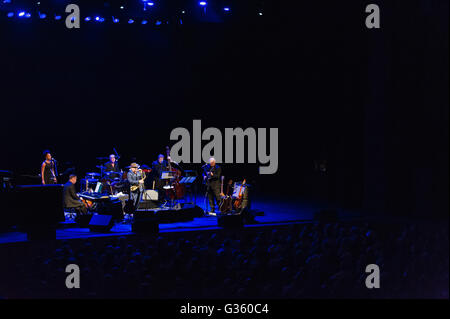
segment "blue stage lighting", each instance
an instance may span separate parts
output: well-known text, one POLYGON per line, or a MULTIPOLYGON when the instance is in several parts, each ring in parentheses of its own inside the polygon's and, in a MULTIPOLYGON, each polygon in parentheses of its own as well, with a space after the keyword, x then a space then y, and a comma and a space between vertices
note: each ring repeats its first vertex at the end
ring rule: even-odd
POLYGON ((13 18, 14 14, 13 12, 9 12, 7 15, 7 17, 11 18, 12 16, 13 18))
POLYGON ((113 23, 118 23, 119 21, 119 19, 118 18, 114 18, 113 16, 113 23))
POLYGON ((134 20, 133 19, 129 19, 128 22, 130 24, 134 23, 134 20))
POLYGON ((96 21, 100 21, 100 17, 98 16, 96 17, 95 18, 96 21))
POLYGON ((25 14, 25 12, 23 11, 19 12, 18 15, 19 17, 23 17, 25 14))
POLYGON ((30 13, 26 13, 25 16, 26 18, 30 18, 31 16, 31 14, 30 13))
POLYGON ((141 24, 142 23, 144 25, 148 23, 148 21, 146 20, 142 20, 141 24))
POLYGON ((59 15, 55 15, 55 20, 60 20, 61 18, 61 16, 59 15))
POLYGON ((157 25, 161 25, 162 23, 162 22, 158 20, 158 22, 157 20, 155 24, 157 25))
POLYGON ((153 6, 154 4, 154 2, 149 2, 147 3, 149 6, 153 6))
POLYGON ((85 18, 85 22, 86 20, 87 22, 91 20, 91 18, 89 16, 85 18))
POLYGON ((120 10, 121 8, 123 11, 124 7, 125 6, 120 6, 120 10))
POLYGON ((104 18, 100 18, 100 22, 104 22, 105 19, 104 18))
POLYGON ((46 18, 46 14, 44 13, 39 13, 40 20, 41 19, 45 19, 46 18))
POLYGON ((230 8, 226 7, 222 10, 229 12, 227 11, 230 11, 230 8))
POLYGON ((7 4, 5 3, 11 3, 11 0, 3 0, 3 3, 7 4))
POLYGON ((200 1, 199 4, 201 6, 206 6, 207 4, 207 2, 205 1, 200 1))

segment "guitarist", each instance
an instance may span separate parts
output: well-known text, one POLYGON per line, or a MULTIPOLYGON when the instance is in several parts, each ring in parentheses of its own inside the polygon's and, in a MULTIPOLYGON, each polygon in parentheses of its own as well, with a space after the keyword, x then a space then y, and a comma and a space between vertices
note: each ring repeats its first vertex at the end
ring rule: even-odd
POLYGON ((207 194, 209 201, 209 214, 215 215, 215 201, 218 206, 221 200, 220 187, 221 186, 220 182, 221 174, 222 174, 221 167, 217 164, 215 158, 211 157, 208 164, 203 166, 203 180, 206 185, 207 189, 207 194))
POLYGON ((146 177, 144 172, 140 169, 138 163, 133 163, 130 165, 130 169, 127 174, 127 178, 130 185, 130 198, 133 204, 132 211, 135 212, 138 207, 140 201, 144 190, 144 181, 146 177))

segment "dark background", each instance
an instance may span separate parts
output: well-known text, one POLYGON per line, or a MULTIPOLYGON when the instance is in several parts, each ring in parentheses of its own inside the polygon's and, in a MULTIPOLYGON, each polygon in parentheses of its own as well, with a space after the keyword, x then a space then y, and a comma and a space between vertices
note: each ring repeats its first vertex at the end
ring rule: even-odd
MULTIPOLYGON (((207 15, 192 1, 165 1, 155 13, 142 13, 136 1, 129 1, 128 13, 148 17, 149 25, 122 23, 125 14, 118 11, 119 1, 79 1, 42 1, 42 5, 62 13, 62 21, 31 19, 7 19, 5 9, 0 10, 1 148, 0 169, 11 169, 17 174, 38 175, 44 149, 50 149, 62 166, 72 163, 80 175, 93 170, 98 163, 96 157, 110 155, 114 146, 122 156, 121 165, 126 166, 133 160, 149 165, 171 142, 168 137, 172 129, 182 126, 192 132, 192 119, 202 119, 202 128, 249 127, 279 127, 279 169, 275 175, 258 175, 258 165, 238 164, 224 165, 225 175, 236 178, 246 175, 255 184, 258 195, 312 199, 322 190, 339 207, 361 209, 368 213, 383 213, 430 216, 448 213, 448 1, 372 1, 381 7, 381 29, 365 29, 365 1, 303 1, 296 3, 273 1, 228 1, 232 11, 228 18, 221 11, 224 2, 209 1, 207 15), (80 29, 66 29, 64 25, 64 5, 71 2, 80 4, 82 18, 95 12, 121 16, 120 24, 83 22, 80 29), (314 171, 313 161, 326 158, 328 165, 328 176, 322 181, 314 171), (188 8, 181 26, 179 8, 188 8), (170 21, 158 27, 153 25, 157 18, 170 21), (256 15, 261 8, 264 16, 256 15)), ((185 167, 200 169, 200 164, 185 167)))

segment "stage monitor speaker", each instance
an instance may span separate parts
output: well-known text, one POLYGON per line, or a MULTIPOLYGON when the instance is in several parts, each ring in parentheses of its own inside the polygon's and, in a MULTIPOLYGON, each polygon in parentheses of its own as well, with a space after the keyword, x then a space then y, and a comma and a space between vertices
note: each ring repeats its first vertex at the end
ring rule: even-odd
POLYGON ((97 215, 93 215, 90 221, 88 226, 90 230, 90 231, 97 232, 109 232, 113 225, 114 220, 112 215, 105 215, 95 214, 97 215))
POLYGON ((144 210, 147 209, 151 209, 158 208, 159 206, 156 201, 150 200, 141 200, 139 204, 138 209, 144 210))
POLYGON ((225 228, 242 228, 244 224, 243 221, 243 215, 241 214, 227 214, 225 215, 218 215, 218 226, 225 228))
POLYGON ((150 212, 147 214, 141 213, 140 216, 136 217, 136 214, 134 220, 132 224, 132 231, 138 233, 158 233, 159 231, 159 218, 153 213, 155 212, 150 212))

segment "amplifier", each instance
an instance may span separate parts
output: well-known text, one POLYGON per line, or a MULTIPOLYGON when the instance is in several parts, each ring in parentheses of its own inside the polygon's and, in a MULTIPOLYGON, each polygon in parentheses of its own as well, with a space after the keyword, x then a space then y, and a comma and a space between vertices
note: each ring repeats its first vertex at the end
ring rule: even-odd
POLYGON ((142 199, 145 200, 150 200, 157 201, 158 199, 158 191, 154 190, 146 190, 143 194, 142 199))

